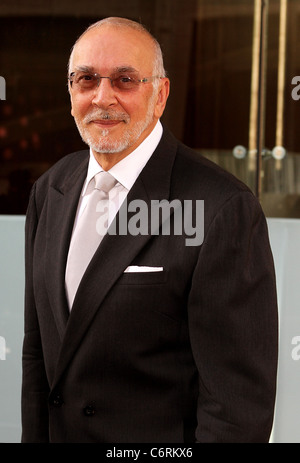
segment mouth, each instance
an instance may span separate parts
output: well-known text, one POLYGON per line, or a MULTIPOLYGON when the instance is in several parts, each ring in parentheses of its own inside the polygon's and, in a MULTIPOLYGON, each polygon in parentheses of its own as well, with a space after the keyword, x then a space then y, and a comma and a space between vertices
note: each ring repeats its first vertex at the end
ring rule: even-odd
POLYGON ((112 129, 115 127, 116 127, 125 122, 124 120, 116 119, 97 119, 89 121, 91 122, 88 123, 91 124, 100 129, 112 129))
POLYGON ((102 111, 98 111, 87 115, 84 119, 85 124, 93 124, 102 127, 107 128, 116 126, 122 123, 128 123, 130 119, 129 115, 124 112, 114 111, 110 112, 102 111))
POLYGON ((108 127, 114 127, 124 121, 113 119, 96 119, 92 121, 89 122, 92 124, 98 125, 98 126, 107 128, 108 127))

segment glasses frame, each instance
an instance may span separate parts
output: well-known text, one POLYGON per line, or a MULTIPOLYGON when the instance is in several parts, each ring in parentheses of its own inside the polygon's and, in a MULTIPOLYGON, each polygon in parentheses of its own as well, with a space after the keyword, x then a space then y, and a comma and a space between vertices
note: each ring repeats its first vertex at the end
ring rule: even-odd
MULTIPOLYGON (((90 89, 85 89, 79 86, 81 88, 84 90, 94 90, 99 87, 101 79, 109 79, 111 84, 111 88, 116 88, 121 91, 131 90, 133 89, 121 89, 115 86, 113 81, 117 79, 113 79, 109 76, 100 76, 98 73, 86 72, 86 74, 95 77, 97 81, 97 85, 94 87, 90 89)), ((145 77, 141 79, 134 79, 135 83, 139 84, 142 83, 147 83, 151 82, 155 79, 162 79, 162 77, 160 76, 148 76, 150 77, 145 77)), ((68 80, 70 83, 71 88, 73 88, 73 84, 74 80, 72 80, 76 72, 74 72, 76 71, 72 72, 67 76, 68 80)))

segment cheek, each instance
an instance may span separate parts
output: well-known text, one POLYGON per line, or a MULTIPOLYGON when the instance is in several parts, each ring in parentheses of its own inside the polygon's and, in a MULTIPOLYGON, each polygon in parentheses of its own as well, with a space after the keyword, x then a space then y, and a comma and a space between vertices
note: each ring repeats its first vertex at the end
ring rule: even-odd
POLYGON ((137 120, 146 115, 153 95, 153 91, 152 86, 146 86, 146 85, 140 89, 136 92, 130 94, 122 95, 117 95, 117 101, 120 106, 129 114, 132 120, 137 120))
POLYGON ((85 97, 84 99, 79 96, 73 97, 71 95, 71 113, 73 117, 76 116, 84 116, 88 111, 90 107, 90 103, 85 97))
POLYGON ((130 103, 127 102, 127 104, 124 102, 122 105, 123 110, 129 115, 132 122, 137 122, 145 118, 146 114, 147 114, 148 110, 149 101, 145 100, 137 102, 137 100, 134 100, 130 103))

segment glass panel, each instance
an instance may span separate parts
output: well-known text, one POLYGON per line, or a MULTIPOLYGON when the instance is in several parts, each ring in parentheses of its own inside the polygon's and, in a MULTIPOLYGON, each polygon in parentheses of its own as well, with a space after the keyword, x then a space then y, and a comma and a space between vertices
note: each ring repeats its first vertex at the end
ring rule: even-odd
POLYGON ((21 434, 21 408, 20 404, 22 368, 21 364, 23 336, 24 330, 23 322, 24 278, 24 217, 0 216, 0 261, 2 264, 0 267, 0 319, 0 442, 11 443, 20 442, 21 434))
POLYGON ((187 107, 184 141, 243 180, 254 190, 256 186, 256 166, 255 161, 249 164, 249 159, 245 156, 248 150, 249 138, 249 124, 251 100, 251 79, 253 32, 253 1, 248 1, 198 1, 197 16, 195 20, 191 59, 189 95, 187 107), (236 158, 233 154, 233 149, 238 146, 242 148, 235 150, 236 158))
POLYGON ((298 0, 277 0, 263 1, 259 0, 239 1, 230 0, 215 2, 199 0, 194 26, 189 79, 189 91, 185 122, 184 141, 243 180, 258 195, 267 216, 300 218, 300 159, 299 155, 300 147, 299 132, 296 125, 300 115, 300 69, 299 36, 300 6, 298 0), (258 150, 260 158, 255 157, 258 150))
POLYGON ((300 58, 300 28, 300 5, 298 0, 270 0, 268 43, 268 64, 266 116, 266 155, 263 165, 262 191, 261 200, 265 211, 268 216, 289 218, 300 218, 300 133, 297 125, 300 118, 300 87, 297 85, 300 81, 300 58), (279 158, 285 154, 284 159, 279 158), (276 148, 281 146, 285 149, 276 148))

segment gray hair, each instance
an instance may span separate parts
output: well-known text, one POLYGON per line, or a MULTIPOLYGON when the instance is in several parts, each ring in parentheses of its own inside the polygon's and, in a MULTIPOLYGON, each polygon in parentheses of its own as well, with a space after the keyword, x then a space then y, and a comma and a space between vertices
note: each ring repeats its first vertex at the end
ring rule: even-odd
POLYGON ((79 37, 72 48, 69 60, 68 67, 68 72, 70 72, 71 65, 74 49, 76 45, 85 34, 92 29, 101 27, 108 24, 112 25, 117 28, 122 28, 133 29, 138 31, 148 36, 151 40, 153 44, 155 56, 153 66, 153 74, 162 77, 166 77, 166 72, 164 66, 163 60, 163 56, 160 44, 148 30, 141 24, 135 21, 124 18, 114 17, 109 17, 104 19, 90 25, 79 37))

